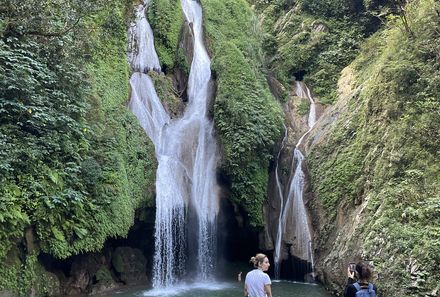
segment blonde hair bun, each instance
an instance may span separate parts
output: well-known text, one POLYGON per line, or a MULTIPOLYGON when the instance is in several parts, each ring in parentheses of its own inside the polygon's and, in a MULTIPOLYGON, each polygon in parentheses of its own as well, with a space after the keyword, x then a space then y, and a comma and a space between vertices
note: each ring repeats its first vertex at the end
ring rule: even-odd
POLYGON ((262 264, 264 260, 267 256, 265 254, 261 253, 257 253, 255 256, 251 257, 250 261, 249 262, 253 264, 255 268, 259 268, 258 267, 261 262, 262 264))

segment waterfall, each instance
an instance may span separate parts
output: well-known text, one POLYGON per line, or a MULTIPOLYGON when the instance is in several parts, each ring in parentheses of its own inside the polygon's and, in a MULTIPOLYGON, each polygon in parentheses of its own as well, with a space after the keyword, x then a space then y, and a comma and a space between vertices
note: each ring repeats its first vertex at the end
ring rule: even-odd
MULTIPOLYGON (((294 239, 292 246, 292 253, 300 259, 310 262, 312 266, 312 271, 314 268, 314 262, 311 244, 312 243, 311 236, 307 214, 303 201, 304 191, 305 175, 303 169, 303 165, 304 157, 299 148, 304 138, 313 128, 316 122, 316 105, 310 91, 304 83, 296 81, 295 89, 297 97, 306 98, 310 101, 310 109, 308 117, 308 125, 309 129, 301 136, 294 150, 291 168, 293 168, 294 175, 289 184, 286 199, 282 195, 278 179, 278 173, 276 172, 278 190, 280 193, 281 205, 274 253, 275 271, 275 278, 280 279, 281 249, 282 238, 287 236, 286 231, 286 225, 289 223, 294 226, 294 234, 290 234, 294 239)), ((276 169, 278 169, 278 163, 276 169)))
POLYGON ((131 23, 129 30, 128 59, 133 71, 142 72, 147 72, 150 70, 155 70, 160 72, 161 68, 157 54, 154 48, 154 42, 152 30, 146 18, 146 10, 151 0, 145 0, 143 6, 142 4, 137 7, 136 14, 136 21, 131 23))
POLYGON ((129 108, 136 116, 154 145, 158 166, 156 174, 156 201, 155 246, 153 274, 153 288, 169 287, 176 283, 185 272, 188 245, 197 242, 197 254, 196 275, 199 280, 210 279, 214 270, 215 260, 217 214, 219 209, 218 186, 216 182, 217 149, 213 124, 207 117, 209 86, 211 76, 210 67, 210 60, 203 43, 202 20, 202 9, 196 1, 182 0, 182 6, 186 20, 193 34, 194 44, 193 56, 188 85, 188 104, 182 118, 171 120, 163 106, 155 90, 153 82, 147 72, 152 69, 160 73, 160 65, 154 46, 153 32, 146 18, 145 12, 151 0, 147 0, 137 8, 136 19, 129 30, 128 60, 134 72, 130 79, 131 93, 129 108), (187 223, 195 217, 195 222, 190 223, 197 226, 197 231, 188 230, 187 223), (195 211, 196 215, 187 215, 195 211))
POLYGON ((195 152, 193 170, 192 181, 193 179, 191 197, 197 212, 199 230, 198 237, 198 270, 199 278, 206 279, 210 277, 214 268, 214 260, 216 240, 215 241, 217 215, 219 210, 218 187, 215 174, 218 158, 216 142, 214 136, 214 129, 213 122, 207 118, 207 113, 209 94, 209 84, 211 76, 210 63, 210 59, 204 45, 203 38, 202 23, 203 19, 201 6, 197 1, 189 0, 181 0, 182 6, 188 24, 192 30, 194 41, 193 59, 192 61, 188 84, 188 89, 189 105, 187 111, 184 116, 184 121, 188 121, 190 126, 195 126, 192 131, 195 138, 193 142, 197 146, 195 152))
MULTIPOLYGON (((279 199, 280 199, 280 211, 282 211, 284 206, 283 192, 282 189, 279 177, 278 171, 278 167, 282 150, 283 150, 285 142, 286 141, 288 136, 288 132, 287 128, 283 123, 285 133, 282 141, 280 150, 279 151, 277 156, 277 160, 275 170, 276 187, 277 187, 279 199)), ((275 278, 279 280, 280 270, 280 265, 279 252, 278 253, 274 252, 274 264, 275 278)), ((282 225, 282 216, 280 215, 278 219, 278 226, 277 232, 276 239, 280 238, 281 239, 282 233, 282 228, 279 227, 282 225)), ((281 240, 280 240, 276 240, 276 242, 275 251, 279 251, 280 251, 281 240)))

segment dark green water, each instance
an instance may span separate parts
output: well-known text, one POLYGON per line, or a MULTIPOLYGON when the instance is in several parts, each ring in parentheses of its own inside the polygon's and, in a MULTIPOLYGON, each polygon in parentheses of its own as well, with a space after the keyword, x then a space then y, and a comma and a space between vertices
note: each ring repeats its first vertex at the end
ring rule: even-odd
MULTIPOLYGON (((157 297, 161 296, 192 297, 239 297, 243 296, 243 283, 235 282, 208 282, 206 283, 177 285, 171 289, 165 290, 150 290, 152 289, 138 287, 125 290, 118 290, 100 296, 123 297, 157 297)), ((328 293, 319 285, 282 281, 273 281, 272 287, 273 297, 328 297, 333 296, 328 293)))

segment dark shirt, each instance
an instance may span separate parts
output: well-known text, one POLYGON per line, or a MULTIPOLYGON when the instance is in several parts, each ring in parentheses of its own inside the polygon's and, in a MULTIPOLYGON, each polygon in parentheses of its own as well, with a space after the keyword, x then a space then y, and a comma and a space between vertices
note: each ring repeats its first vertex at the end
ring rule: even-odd
MULTIPOLYGON (((356 281, 348 277, 347 282, 347 284, 344 291, 344 297, 355 297, 356 295, 357 290, 355 286, 353 285, 355 282, 356 281)), ((367 288, 368 287, 368 283, 360 283, 362 289, 363 287, 367 288)), ((375 285, 373 283, 373 289, 376 293, 377 296, 377 289, 375 285)))

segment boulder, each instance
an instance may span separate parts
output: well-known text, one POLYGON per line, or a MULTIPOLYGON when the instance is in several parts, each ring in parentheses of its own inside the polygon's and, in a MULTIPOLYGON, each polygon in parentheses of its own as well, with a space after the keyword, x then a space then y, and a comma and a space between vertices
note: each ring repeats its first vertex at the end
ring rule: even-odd
POLYGON ((105 257, 99 254, 87 254, 78 256, 74 261, 71 268, 70 275, 69 279, 68 279, 64 290, 66 295, 71 295, 80 294, 86 292, 88 286, 92 284, 93 278, 96 274, 99 269, 105 262, 105 257))
POLYGON ((143 283, 147 281, 146 267, 147 267, 147 261, 145 257, 139 249, 128 247, 118 247, 114 252, 112 258, 112 264, 114 269, 117 273, 121 281, 127 284, 136 284, 143 283))
POLYGON ((40 272, 40 282, 38 285, 38 289, 40 293, 43 292, 45 293, 45 296, 51 297, 55 296, 59 296, 61 294, 61 290, 60 281, 57 275, 54 273, 42 269, 40 272))
POLYGON ((120 284, 116 283, 112 276, 111 272, 110 271, 106 265, 102 265, 97 272, 95 276, 96 283, 91 286, 88 291, 91 295, 101 294, 114 290, 120 286, 120 284))
POLYGON ((113 282, 100 282, 98 283, 93 285, 90 290, 89 294, 92 295, 100 295, 107 292, 112 291, 118 288, 119 286, 117 283, 113 282))

